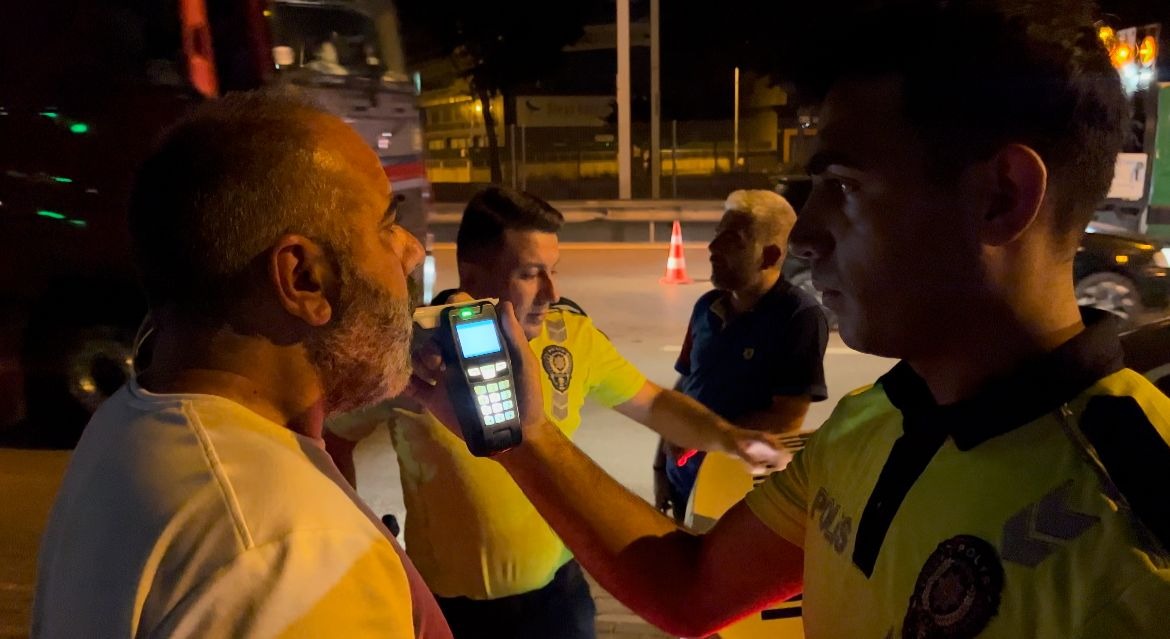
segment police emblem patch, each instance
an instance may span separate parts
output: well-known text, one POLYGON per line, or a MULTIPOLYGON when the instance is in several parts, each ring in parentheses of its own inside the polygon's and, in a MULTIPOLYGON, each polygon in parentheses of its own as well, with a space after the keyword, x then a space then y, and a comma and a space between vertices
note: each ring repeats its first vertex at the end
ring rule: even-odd
POLYGON ((572 355, 566 348, 556 345, 549 345, 542 350, 541 363, 554 389, 561 393, 566 392, 570 385, 573 369, 572 355))
POLYGON ((941 542, 925 563, 918 576, 903 625, 902 638, 907 639, 971 639, 978 635, 998 612, 1004 580, 1003 568, 995 548, 985 540, 969 535, 960 535, 941 542))

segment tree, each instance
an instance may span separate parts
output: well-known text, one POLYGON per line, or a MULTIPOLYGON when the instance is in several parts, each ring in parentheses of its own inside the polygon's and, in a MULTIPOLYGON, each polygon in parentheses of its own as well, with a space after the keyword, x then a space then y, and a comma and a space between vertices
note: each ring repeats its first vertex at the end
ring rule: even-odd
POLYGON ((547 0, 512 0, 496 3, 479 0, 450 0, 441 3, 430 0, 400 0, 399 11, 408 29, 416 26, 428 32, 439 44, 443 54, 450 57, 462 76, 466 78, 475 97, 481 106, 489 147, 492 183, 502 182, 499 147, 496 129, 497 115, 491 108, 491 100, 498 95, 511 96, 521 87, 538 82, 543 75, 553 70, 560 61, 564 47, 580 39, 589 16, 595 13, 599 0, 575 0, 571 2, 551 2, 547 0))

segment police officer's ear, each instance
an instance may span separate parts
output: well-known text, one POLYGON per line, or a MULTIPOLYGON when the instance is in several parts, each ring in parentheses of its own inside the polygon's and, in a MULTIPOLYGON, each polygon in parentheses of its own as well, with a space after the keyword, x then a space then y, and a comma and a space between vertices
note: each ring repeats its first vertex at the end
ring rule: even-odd
POLYGON ((465 291, 482 291, 488 283, 490 274, 489 270, 482 265, 475 261, 458 261, 457 266, 459 278, 459 289, 465 291))
POLYGON ((339 297, 340 274, 336 272, 337 265, 323 246, 303 235, 287 234, 279 238, 268 254, 268 279, 273 288, 278 304, 289 314, 299 318, 311 327, 321 326, 330 321, 335 304, 339 297))
POLYGON ((775 244, 765 244, 762 249, 761 266, 761 270, 778 267, 784 258, 784 252, 783 248, 775 244))
POLYGON ((986 197, 975 199, 985 203, 978 222, 980 241, 987 246, 1004 246, 1020 238, 1037 220, 1047 191, 1048 172, 1045 163, 1035 150, 1020 144, 1004 145, 990 160, 969 169, 976 174, 975 182, 986 189, 986 197))

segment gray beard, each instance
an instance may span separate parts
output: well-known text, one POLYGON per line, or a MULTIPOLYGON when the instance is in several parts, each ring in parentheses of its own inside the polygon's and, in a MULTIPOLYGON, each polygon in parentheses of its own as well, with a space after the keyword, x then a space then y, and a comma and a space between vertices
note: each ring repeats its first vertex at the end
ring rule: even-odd
POLYGON ((406 299, 395 299, 375 284, 350 271, 344 279, 337 320, 307 342, 309 357, 319 372, 324 384, 324 407, 326 416, 347 412, 371 405, 400 393, 407 383, 411 370, 409 360, 411 333, 411 302, 406 299))

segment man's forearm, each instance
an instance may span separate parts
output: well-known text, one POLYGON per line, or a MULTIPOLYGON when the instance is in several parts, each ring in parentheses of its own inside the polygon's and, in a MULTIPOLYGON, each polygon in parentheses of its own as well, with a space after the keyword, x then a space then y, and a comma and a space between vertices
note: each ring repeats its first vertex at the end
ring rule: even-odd
POLYGON ((694 595, 703 589, 699 572, 702 541, 686 531, 615 481, 571 443, 556 427, 546 423, 542 428, 527 432, 522 446, 497 457, 547 521, 573 551, 577 558, 604 588, 636 612, 660 627, 685 632, 709 622, 695 601, 704 597, 694 595))
POLYGON ((659 434, 669 442, 683 448, 720 451, 734 454, 735 450, 732 434, 733 429, 732 424, 724 420, 694 399, 676 391, 658 389, 658 393, 647 401, 648 409, 643 417, 631 416, 659 434))

